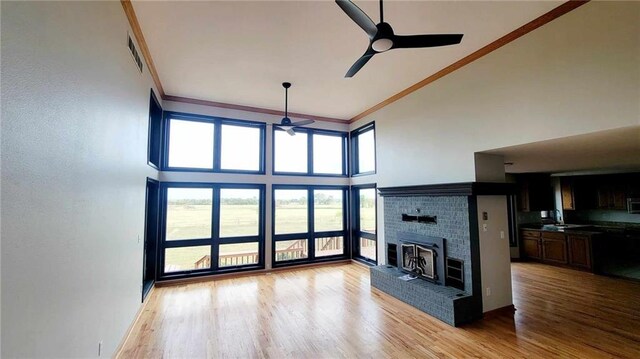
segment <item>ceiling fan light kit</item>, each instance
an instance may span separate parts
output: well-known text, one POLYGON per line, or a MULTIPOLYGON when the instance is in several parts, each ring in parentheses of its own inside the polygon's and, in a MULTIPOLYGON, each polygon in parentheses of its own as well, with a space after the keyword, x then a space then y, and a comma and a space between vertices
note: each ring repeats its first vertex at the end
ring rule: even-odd
POLYGON ((375 54, 385 52, 389 50, 401 48, 419 48, 445 46, 450 45, 459 44, 464 34, 436 34, 414 35, 395 35, 390 24, 384 22, 383 4, 383 0, 380 0, 380 22, 376 24, 356 5, 351 0, 335 0, 338 6, 359 26, 363 29, 369 38, 370 42, 368 47, 364 54, 355 62, 347 72, 345 77, 349 78, 354 76, 375 54))

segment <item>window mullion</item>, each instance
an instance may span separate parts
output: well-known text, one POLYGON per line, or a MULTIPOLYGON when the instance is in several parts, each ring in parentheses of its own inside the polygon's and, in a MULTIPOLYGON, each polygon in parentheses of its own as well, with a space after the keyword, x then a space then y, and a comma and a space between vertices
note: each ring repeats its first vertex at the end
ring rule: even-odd
POLYGON ((309 188, 307 198, 308 196, 308 232, 307 237, 309 242, 308 243, 309 259, 314 259, 315 257, 315 223, 314 196, 314 192, 313 188, 309 188))
POLYGON ((307 174, 311 176, 314 172, 313 165, 313 150, 314 152, 313 143, 313 132, 311 131, 306 131, 307 135, 307 174))
POLYGON ((220 198, 220 186, 214 186, 213 190, 212 207, 212 224, 211 257, 211 270, 217 270, 219 262, 218 260, 219 252, 220 220, 220 207, 221 203, 220 198))
POLYGON ((221 140, 222 136, 221 131, 221 123, 218 119, 214 123, 214 138, 212 152, 213 150, 213 171, 220 171, 221 167, 221 140))

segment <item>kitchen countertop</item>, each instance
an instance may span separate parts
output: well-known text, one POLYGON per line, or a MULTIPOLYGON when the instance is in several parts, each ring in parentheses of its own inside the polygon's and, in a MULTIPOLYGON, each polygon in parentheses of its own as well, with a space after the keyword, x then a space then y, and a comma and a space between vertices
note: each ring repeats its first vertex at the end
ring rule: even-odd
POLYGON ((594 224, 583 224, 579 225, 575 224, 571 224, 562 226, 535 224, 523 224, 519 226, 521 230, 526 230, 546 232, 557 232, 571 234, 593 235, 606 234, 611 234, 628 237, 629 238, 636 238, 640 239, 640 230, 636 226, 626 227, 622 227, 602 226, 594 224))
POLYGON ((604 232, 593 229, 593 226, 584 225, 574 226, 560 227, 548 225, 522 225, 520 228, 523 230, 528 230, 546 232, 557 232, 571 234, 592 235, 596 235, 601 234, 604 232))

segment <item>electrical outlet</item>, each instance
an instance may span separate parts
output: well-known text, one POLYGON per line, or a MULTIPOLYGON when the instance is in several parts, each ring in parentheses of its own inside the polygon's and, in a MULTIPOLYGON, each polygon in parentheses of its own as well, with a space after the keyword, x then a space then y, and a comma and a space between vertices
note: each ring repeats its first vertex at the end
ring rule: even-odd
POLYGON ((486 296, 491 296, 491 289, 492 288, 488 287, 486 289, 486 296))
POLYGON ((483 232, 487 232, 488 228, 488 225, 487 224, 483 224, 482 226, 483 230, 483 232))
POLYGON ((141 239, 140 235, 137 235, 137 242, 140 243, 140 239, 141 239))
POLYGON ((500 238, 503 239, 505 238, 505 234, 504 231, 500 231, 500 238))
POLYGON ((98 355, 100 358, 102 351, 102 349, 103 341, 99 341, 98 346, 98 355))

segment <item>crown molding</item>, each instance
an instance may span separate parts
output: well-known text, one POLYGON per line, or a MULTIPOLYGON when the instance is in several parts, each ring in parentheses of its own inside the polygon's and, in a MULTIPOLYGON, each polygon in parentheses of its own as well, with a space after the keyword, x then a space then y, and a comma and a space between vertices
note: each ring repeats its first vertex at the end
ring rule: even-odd
MULTIPOLYGON (((249 106, 225 103, 183 97, 170 95, 165 95, 162 100, 169 101, 178 102, 222 108, 260 113, 279 116, 283 116, 283 111, 249 106)), ((348 120, 335 118, 312 115, 292 112, 288 112, 290 117, 309 119, 317 121, 348 124, 348 120)))
POLYGON ((137 42, 141 50, 143 57, 144 58, 151 76, 159 93, 160 97, 164 99, 165 95, 164 90, 161 83, 145 39, 138 21, 132 4, 130 0, 121 0, 121 3, 137 42))
POLYGON ((532 31, 573 10, 587 3, 590 0, 570 0, 513 31, 450 65, 430 76, 375 105, 355 116, 349 120, 350 124, 355 122, 410 94, 435 81, 488 54, 507 44, 532 31))

